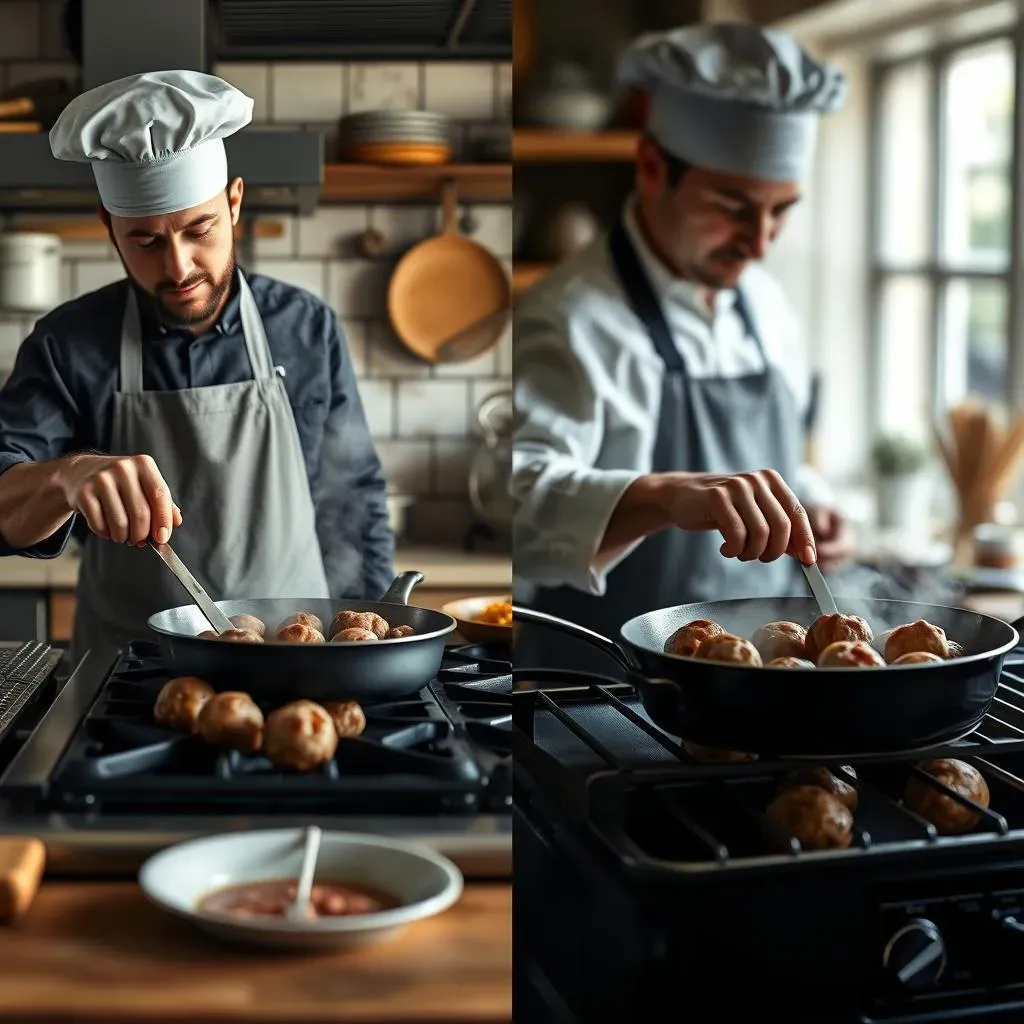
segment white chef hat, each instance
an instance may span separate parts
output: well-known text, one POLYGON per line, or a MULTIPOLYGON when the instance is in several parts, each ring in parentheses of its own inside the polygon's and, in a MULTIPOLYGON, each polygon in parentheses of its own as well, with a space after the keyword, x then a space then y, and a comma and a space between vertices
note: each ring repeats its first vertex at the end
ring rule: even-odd
POLYGON ((227 186, 227 161, 223 140, 248 124, 252 120, 253 100, 220 78, 186 69, 137 74, 98 86, 74 98, 61 113, 49 134, 52 153, 57 159, 91 163, 102 204, 113 216, 148 217, 180 211, 209 201, 227 186))
POLYGON ((837 110, 846 99, 847 79, 839 69, 816 59, 790 37, 776 30, 741 24, 706 24, 639 36, 621 55, 618 68, 619 82, 648 89, 652 97, 647 128, 668 152, 693 165, 773 180, 795 181, 804 178, 812 165, 819 115, 837 110))

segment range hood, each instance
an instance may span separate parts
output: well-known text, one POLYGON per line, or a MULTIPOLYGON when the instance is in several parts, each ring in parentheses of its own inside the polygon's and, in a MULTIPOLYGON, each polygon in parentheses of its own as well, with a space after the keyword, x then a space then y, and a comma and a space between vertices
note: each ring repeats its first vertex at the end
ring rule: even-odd
MULTIPOLYGON (((66 20, 71 48, 80 59, 82 91, 128 75, 147 71, 183 69, 211 72, 213 63, 211 37, 217 26, 208 0, 68 0, 66 20)), ((324 138, 320 132, 250 126, 225 141, 229 173, 245 180, 244 211, 310 214, 316 208, 322 187, 324 138)), ((46 131, 32 133, 0 133, 0 210, 77 211, 94 210, 98 201, 91 167, 54 159, 46 131)))

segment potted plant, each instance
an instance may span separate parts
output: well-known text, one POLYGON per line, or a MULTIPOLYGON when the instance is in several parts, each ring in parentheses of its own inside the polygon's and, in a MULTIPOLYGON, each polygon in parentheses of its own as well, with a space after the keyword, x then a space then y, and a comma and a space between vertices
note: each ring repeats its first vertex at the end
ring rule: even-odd
POLYGON ((872 459, 875 471, 878 520, 879 527, 906 530, 928 530, 930 494, 930 481, 926 471, 930 461, 930 451, 924 444, 908 436, 896 434, 881 435, 872 446, 872 459))

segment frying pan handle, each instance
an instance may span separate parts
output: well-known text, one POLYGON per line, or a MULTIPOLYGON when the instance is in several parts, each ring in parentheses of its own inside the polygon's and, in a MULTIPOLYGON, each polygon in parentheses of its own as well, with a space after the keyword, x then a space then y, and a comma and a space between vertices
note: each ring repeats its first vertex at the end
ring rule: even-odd
POLYGON ((613 641, 595 632, 574 623, 540 611, 513 606, 513 619, 522 622, 546 626, 589 643, 617 662, 621 667, 630 672, 636 672, 640 667, 628 652, 613 641))
POLYGON ((424 573, 417 571, 407 571, 396 576, 388 589, 380 599, 380 603, 389 603, 399 605, 408 605, 410 596, 414 587, 424 580, 424 573))

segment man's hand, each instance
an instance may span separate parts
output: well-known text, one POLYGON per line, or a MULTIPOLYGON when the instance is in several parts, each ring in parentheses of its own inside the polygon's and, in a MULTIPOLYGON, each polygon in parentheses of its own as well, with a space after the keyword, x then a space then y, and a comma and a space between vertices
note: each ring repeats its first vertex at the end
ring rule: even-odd
POLYGON ((823 572, 838 569, 852 558, 855 549, 852 531, 846 519, 836 510, 821 506, 808 507, 808 515, 815 539, 819 565, 823 572))
POLYGON ((721 555, 745 561, 771 562, 788 553, 807 565, 816 560, 815 538, 807 513, 794 493, 775 470, 767 470, 728 476, 705 474, 666 474, 663 478, 670 518, 678 528, 697 531, 718 530, 722 533, 721 555))
POLYGON ((146 455, 120 457, 83 454, 66 457, 61 462, 58 479, 70 509, 83 515, 93 533, 102 538, 142 547, 151 536, 158 544, 168 542, 173 527, 181 525, 181 512, 173 502, 167 485, 152 458, 146 455))

